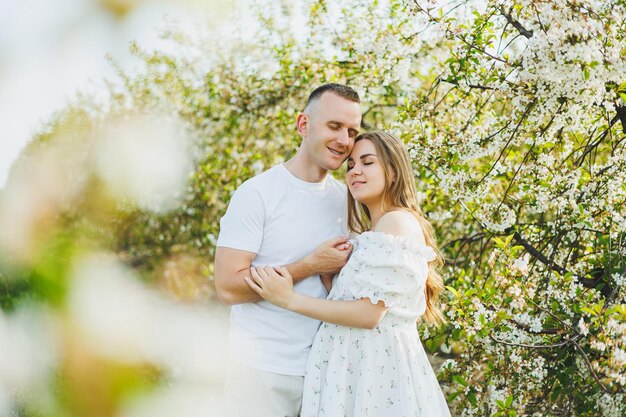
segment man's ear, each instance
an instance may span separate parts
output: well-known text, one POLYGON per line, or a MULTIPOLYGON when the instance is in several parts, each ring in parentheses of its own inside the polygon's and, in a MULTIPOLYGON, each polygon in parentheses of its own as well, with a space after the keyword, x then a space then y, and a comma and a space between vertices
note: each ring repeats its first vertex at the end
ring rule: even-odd
POLYGON ((300 135, 304 137, 308 134, 308 130, 309 118, 306 114, 302 113, 300 113, 297 118, 297 130, 300 135))

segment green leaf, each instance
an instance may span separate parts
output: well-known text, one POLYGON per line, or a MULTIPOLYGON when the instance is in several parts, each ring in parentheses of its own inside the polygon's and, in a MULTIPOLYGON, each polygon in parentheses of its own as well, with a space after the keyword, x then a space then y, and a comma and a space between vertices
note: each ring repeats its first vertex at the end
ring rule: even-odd
POLYGON ((582 307, 579 309, 583 312, 585 312, 593 316, 597 315, 597 314, 595 310, 588 307, 582 307))
POLYGON ((446 286, 445 288, 452 293, 455 297, 456 298, 460 298, 460 295, 458 291, 454 288, 450 286, 446 286))
POLYGON ((552 401, 556 401, 559 398, 561 391, 562 390, 560 385, 555 385, 555 387, 552 392, 550 396, 550 397, 552 401))
POLYGON ((454 400, 455 399, 460 395, 462 391, 456 391, 447 396, 447 399, 448 403, 452 403, 454 400))
POLYGON ((460 375, 454 375, 452 379, 460 385, 461 385, 465 387, 468 385, 466 380, 460 375))
POLYGON ((495 243, 497 247, 502 248, 505 246, 504 241, 497 237, 493 237, 492 239, 495 243))

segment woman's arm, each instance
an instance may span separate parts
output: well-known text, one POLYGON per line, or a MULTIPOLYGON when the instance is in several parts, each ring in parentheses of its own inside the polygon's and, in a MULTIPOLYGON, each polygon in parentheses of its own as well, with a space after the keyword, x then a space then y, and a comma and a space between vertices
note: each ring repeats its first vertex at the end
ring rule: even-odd
POLYGON ((369 299, 363 299, 351 301, 343 301, 320 299, 306 296, 295 293, 290 305, 285 308, 294 312, 325 322, 350 327, 372 329, 376 327, 387 311, 383 302, 381 301, 377 304, 372 304, 369 299))
POLYGON ((253 279, 246 278, 248 285, 264 299, 280 307, 321 321, 344 326, 371 329, 375 328, 387 312, 384 302, 380 301, 376 304, 372 304, 368 298, 352 301, 342 301, 319 299, 302 295, 293 291, 293 281, 286 268, 259 267, 251 269, 253 279))

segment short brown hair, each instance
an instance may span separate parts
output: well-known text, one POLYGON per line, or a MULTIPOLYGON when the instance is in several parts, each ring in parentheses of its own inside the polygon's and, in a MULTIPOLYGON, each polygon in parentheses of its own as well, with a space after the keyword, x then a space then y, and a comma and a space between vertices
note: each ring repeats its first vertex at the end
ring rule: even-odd
POLYGON ((350 87, 346 85, 339 84, 333 83, 329 83, 318 87, 309 95, 305 108, 309 106, 311 102, 316 100, 320 98, 323 94, 327 92, 331 92, 339 96, 356 103, 360 103, 360 99, 358 94, 355 90, 350 87))

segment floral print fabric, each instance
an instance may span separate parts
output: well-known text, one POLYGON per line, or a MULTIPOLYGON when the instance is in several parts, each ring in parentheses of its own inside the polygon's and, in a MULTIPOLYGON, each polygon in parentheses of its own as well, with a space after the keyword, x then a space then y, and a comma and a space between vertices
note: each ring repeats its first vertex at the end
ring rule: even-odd
POLYGON ((323 323, 318 331, 309 356, 304 385, 302 417, 433 417, 450 416, 446 402, 419 338, 416 328, 416 320, 425 312, 426 302, 424 293, 429 261, 436 259, 432 248, 404 238, 377 232, 365 232, 353 240, 354 250, 350 259, 339 275, 328 298, 334 300, 356 300, 368 297, 374 304, 382 299, 389 310, 374 330, 346 327, 323 323))

